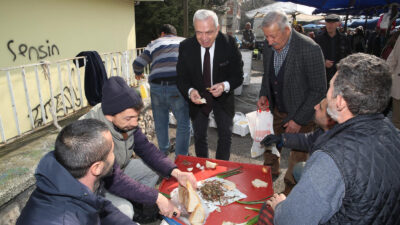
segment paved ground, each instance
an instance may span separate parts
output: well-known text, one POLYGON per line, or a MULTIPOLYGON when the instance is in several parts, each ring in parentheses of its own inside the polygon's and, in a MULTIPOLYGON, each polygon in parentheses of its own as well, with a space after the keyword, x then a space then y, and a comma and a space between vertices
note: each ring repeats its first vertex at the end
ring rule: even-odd
MULTIPOLYGON (((32 135, 22 138, 21 141, 17 141, 10 145, 1 147, 0 152, 0 205, 3 205, 22 191, 34 184, 35 181, 33 175, 34 171, 39 160, 45 153, 53 149, 54 140, 57 134, 57 130, 51 126, 32 135)), ((243 87, 242 95, 235 97, 236 109, 237 112, 247 113, 256 110, 256 104, 263 72, 261 60, 253 60, 250 84, 243 87)), ((231 156, 230 159, 232 161, 257 164, 261 165, 263 161, 262 157, 254 158, 250 158, 250 150, 252 143, 250 135, 243 137, 234 134, 232 140, 231 156)), ((282 192, 284 188, 283 183, 283 176, 287 166, 288 150, 282 151, 281 168, 281 176, 275 181, 273 185, 275 192, 282 192)), ((215 152, 217 144, 217 133, 215 128, 209 128, 208 135, 209 141, 210 157, 215 159, 215 152)), ((69 122, 79 117, 81 115, 76 115, 70 119, 62 122, 62 126, 69 122)), ((170 130, 171 138, 175 137, 175 128, 171 126, 170 130)), ((193 143, 189 150, 191 155, 195 156, 193 143)), ((154 130, 151 124, 146 124, 147 130, 154 130)), ((150 114, 145 114, 145 118, 141 121, 149 120, 150 114)), ((160 221, 148 224, 151 225, 159 225, 160 221)), ((174 159, 176 155, 172 154, 168 157, 174 159)), ((20 206, 21 209, 25 203, 21 201, 20 206)), ((0 224, 2 224, 1 212, 0 209, 0 224)))
MULTIPOLYGON (((256 110, 256 102, 258 98, 263 71, 262 64, 262 60, 253 60, 253 62, 250 85, 244 86, 241 96, 236 96, 235 101, 236 112, 240 112, 247 113, 256 110)), ((251 158, 250 153, 250 149, 252 144, 252 140, 249 133, 247 136, 243 137, 234 134, 232 140, 231 154, 230 161, 258 164, 263 164, 263 160, 262 156, 255 158, 251 158)), ((275 180, 273 186, 275 192, 281 192, 284 190, 283 177, 287 168, 287 161, 289 154, 288 150, 283 150, 281 156, 281 174, 279 178, 275 180)), ((215 128, 209 128, 208 133, 208 139, 211 158, 215 158, 215 153, 217 145, 218 136, 215 128)), ((194 145, 191 143, 189 150, 191 155, 195 156, 194 145)), ((170 127, 170 134, 173 138, 175 135, 175 127, 170 127)), ((160 224, 160 220, 156 222, 147 224, 150 225, 156 225, 160 224)), ((174 159, 175 154, 170 154, 171 159, 174 159)))

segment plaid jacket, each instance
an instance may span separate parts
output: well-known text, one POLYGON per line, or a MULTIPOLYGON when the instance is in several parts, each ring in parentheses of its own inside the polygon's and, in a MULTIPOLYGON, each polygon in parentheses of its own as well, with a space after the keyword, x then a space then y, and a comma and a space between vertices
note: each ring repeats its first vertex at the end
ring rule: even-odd
POLYGON ((268 205, 265 202, 260 210, 259 214, 259 218, 256 225, 273 225, 274 217, 274 212, 272 208, 268 205))
MULTIPOLYGON (((322 98, 326 95, 327 85, 324 62, 323 54, 320 47, 311 39, 303 35, 292 29, 292 36, 288 53, 286 57, 284 71, 284 78, 282 94, 283 104, 288 112, 288 116, 284 122, 292 120, 301 125, 305 125, 312 120, 314 113, 314 106, 319 103, 322 98)), ((270 74, 272 63, 273 51, 271 46, 265 40, 265 48, 263 57, 264 71, 260 92, 260 96, 267 96, 271 111, 273 111, 274 105, 271 90, 269 76, 274 76, 274 74, 270 74)))

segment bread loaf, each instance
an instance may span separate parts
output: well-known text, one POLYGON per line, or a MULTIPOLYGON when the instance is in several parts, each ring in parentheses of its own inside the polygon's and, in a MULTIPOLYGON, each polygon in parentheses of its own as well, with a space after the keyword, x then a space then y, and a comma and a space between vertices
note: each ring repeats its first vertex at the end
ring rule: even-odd
POLYGON ((259 179, 256 179, 252 181, 252 185, 257 188, 263 187, 267 187, 268 185, 269 184, 259 179))
POLYGON ((204 223, 205 217, 205 212, 203 207, 200 201, 200 199, 197 193, 193 188, 189 181, 187 181, 186 186, 186 187, 179 185, 178 190, 178 196, 179 200, 190 214, 189 221, 192 225, 201 225, 204 223))
POLYGON ((209 162, 211 161, 206 160, 206 168, 211 169, 215 169, 217 165, 217 163, 209 162))
POLYGON ((204 222, 205 216, 205 212, 203 207, 200 202, 195 208, 193 212, 191 214, 189 218, 189 221, 191 225, 202 225, 204 222))
POLYGON ((186 209, 189 213, 193 212, 196 206, 200 203, 200 199, 198 195, 191 185, 189 181, 187 181, 186 186, 187 187, 184 187, 180 185, 178 188, 179 201, 184 205, 186 209))

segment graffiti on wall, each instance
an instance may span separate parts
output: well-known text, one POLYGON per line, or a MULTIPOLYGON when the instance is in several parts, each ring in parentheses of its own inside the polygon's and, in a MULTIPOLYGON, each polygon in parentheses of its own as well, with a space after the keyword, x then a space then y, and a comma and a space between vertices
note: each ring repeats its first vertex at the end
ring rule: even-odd
POLYGON ((58 46, 55 44, 51 44, 49 40, 45 40, 46 44, 37 46, 32 46, 24 43, 16 44, 13 40, 9 40, 7 43, 7 47, 13 58, 14 62, 18 57, 22 57, 27 58, 31 61, 34 60, 36 61, 41 60, 54 55, 60 55, 60 51, 58 46))
MULTIPOLYGON (((65 86, 63 90, 65 103, 66 113, 67 114, 73 110, 72 101, 72 99, 75 95, 74 104, 75 102, 75 107, 80 107, 82 106, 82 102, 74 88, 72 88, 72 92, 70 88, 66 86, 65 86), (73 91, 74 94, 72 94, 73 91)), ((44 120, 43 122, 40 104, 39 104, 32 109, 32 114, 34 121, 35 127, 39 126, 44 125, 44 120)), ((54 98, 56 114, 58 115, 60 111, 64 117, 63 106, 62 96, 60 92, 59 94, 55 95, 54 98)), ((49 99, 44 105, 44 112, 46 120, 50 119, 49 115, 51 115, 51 99, 49 99)))

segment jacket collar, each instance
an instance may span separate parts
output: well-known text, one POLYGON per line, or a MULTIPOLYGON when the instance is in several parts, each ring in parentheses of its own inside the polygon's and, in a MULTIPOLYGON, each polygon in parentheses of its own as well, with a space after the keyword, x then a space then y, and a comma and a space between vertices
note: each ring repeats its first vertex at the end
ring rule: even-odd
POLYGON ((40 161, 37 168, 35 173, 37 189, 51 196, 67 196, 72 198, 79 199, 96 208, 101 203, 99 198, 86 186, 73 177, 55 158, 54 151, 51 151, 44 156, 40 161))
POLYGON ((381 114, 366 114, 364 115, 360 115, 352 118, 340 124, 337 124, 331 129, 326 132, 317 139, 313 146, 313 150, 317 150, 329 140, 335 136, 348 128, 357 124, 363 123, 368 121, 377 120, 383 120, 385 115, 381 114))

